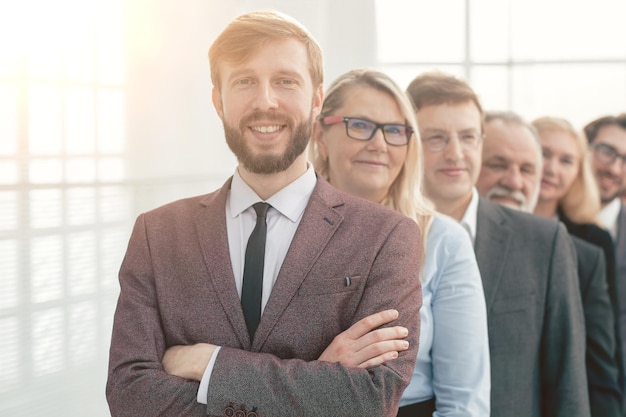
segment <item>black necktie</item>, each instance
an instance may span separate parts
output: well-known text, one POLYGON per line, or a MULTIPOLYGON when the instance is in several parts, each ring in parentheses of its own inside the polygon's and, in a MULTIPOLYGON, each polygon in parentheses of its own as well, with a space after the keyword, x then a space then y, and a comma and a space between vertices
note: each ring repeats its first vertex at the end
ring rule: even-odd
POLYGON ((260 202, 253 205, 257 215, 257 219, 255 227, 249 238, 246 250, 243 278, 242 294, 241 301, 247 326, 252 341, 261 316, 261 301, 263 282, 263 274, 267 227, 266 220, 266 214, 270 205, 266 203, 260 202))

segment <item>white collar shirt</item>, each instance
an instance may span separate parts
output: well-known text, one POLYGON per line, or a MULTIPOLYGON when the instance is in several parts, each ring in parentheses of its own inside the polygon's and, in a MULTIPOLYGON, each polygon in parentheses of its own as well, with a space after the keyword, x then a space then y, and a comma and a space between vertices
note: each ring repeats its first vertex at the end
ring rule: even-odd
POLYGON ((617 233, 617 223, 619 214, 621 207, 621 202, 619 198, 614 198, 611 202, 601 209, 599 216, 600 220, 610 233, 614 239, 616 239, 617 233))
POLYGON ((473 246, 475 243, 477 223, 477 211, 479 199, 479 196, 476 188, 472 188, 472 196, 469 204, 461 220, 461 225, 465 228, 469 235, 471 239, 473 246))
MULTIPOLYGON (((263 286, 261 305, 262 312, 268 300, 289 247, 317 181, 313 168, 310 164, 307 171, 294 181, 265 201, 271 205, 267 213, 267 231, 263 286)), ((237 172, 234 173, 226 204, 226 221, 231 262, 237 290, 240 297, 242 289, 245 254, 248 239, 255 226, 256 220, 256 214, 252 205, 263 200, 249 187, 237 172)))
MULTIPOLYGON (((267 228, 261 308, 262 312, 267 303, 281 267, 317 181, 316 175, 310 163, 306 172, 284 188, 265 201, 271 205, 266 216, 267 228)), ((229 250, 237 291, 241 299, 245 253, 248 239, 256 224, 256 214, 252 205, 263 200, 250 188, 236 171, 233 176, 225 207, 229 250)), ((200 383, 197 394, 197 402, 207 405, 207 400, 210 378, 215 362, 221 348, 217 346, 206 368, 200 383)))

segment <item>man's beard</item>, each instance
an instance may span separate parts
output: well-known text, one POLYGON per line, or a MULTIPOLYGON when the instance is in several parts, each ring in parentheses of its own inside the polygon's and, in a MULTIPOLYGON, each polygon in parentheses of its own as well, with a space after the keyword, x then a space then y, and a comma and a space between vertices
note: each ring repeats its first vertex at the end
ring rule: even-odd
POLYGON ((239 128, 229 126, 225 121, 223 122, 226 141, 229 147, 246 170, 258 174, 269 174, 282 172, 289 168, 296 158, 304 152, 308 144, 311 135, 314 119, 311 111, 309 119, 296 126, 292 120, 275 114, 269 114, 260 112, 256 112, 242 119, 239 128), (262 120, 266 122, 283 125, 294 133, 291 140, 282 154, 265 155, 254 155, 244 139, 244 132, 254 120, 262 120))
MULTIPOLYGON (((621 187, 618 187, 616 191, 608 195, 604 194, 604 192, 600 189, 601 199, 601 204, 605 205, 609 203, 622 194, 626 189, 624 186, 624 183, 620 183, 621 187)), ((619 178, 616 179, 615 175, 610 172, 601 169, 596 171, 596 175, 599 187, 599 181, 603 178, 607 178, 614 182, 618 182, 619 178)))

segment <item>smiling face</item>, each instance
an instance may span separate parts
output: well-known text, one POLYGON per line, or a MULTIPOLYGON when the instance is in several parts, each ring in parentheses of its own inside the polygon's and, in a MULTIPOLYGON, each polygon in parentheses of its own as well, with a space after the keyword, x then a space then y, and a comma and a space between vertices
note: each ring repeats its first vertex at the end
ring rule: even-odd
MULTIPOLYGON (((592 159, 592 165, 594 173, 598 186, 602 203, 604 205, 608 204, 622 192, 626 189, 626 163, 617 158, 611 163, 604 163, 594 156, 592 159)), ((626 155, 626 129, 616 125, 608 125, 601 128, 594 140, 592 145, 602 144, 612 146, 620 155, 626 155)), ((593 154, 598 152, 592 149, 593 154)))
POLYGON ((319 111, 323 97, 322 86, 313 86, 305 46, 295 39, 271 40, 244 62, 236 65, 226 62, 221 64, 220 90, 213 89, 213 103, 224 125, 227 143, 238 159, 241 169, 258 174, 268 174, 292 170, 302 171, 306 166, 306 157, 304 151, 308 143, 313 122, 319 111), (294 160, 299 162, 294 167, 294 160))
MULTIPOLYGON (((392 146, 385 142, 382 131, 378 129, 370 140, 366 141, 352 139, 346 135, 346 123, 342 122, 323 127, 318 122, 315 127, 314 138, 318 145, 320 154, 329 161, 329 180, 332 185, 348 193, 379 203, 386 197, 393 182, 400 172, 407 154, 407 146, 392 146)), ((350 87, 345 93, 343 104, 332 114, 337 116, 361 118, 378 123, 404 124, 405 120, 395 99, 389 94, 373 88, 360 85, 350 87)), ((416 140, 412 136, 410 140, 416 140)))
POLYGON ((542 202, 558 203, 566 194, 573 184, 580 170, 582 157, 577 140, 569 133, 565 131, 553 130, 546 130, 540 132, 539 136, 542 148, 543 160, 543 170, 539 200, 542 202))
POLYGON ((540 164, 539 147, 533 134, 527 127, 516 123, 507 123, 498 119, 485 124, 485 138, 483 152, 483 163, 479 178, 476 186, 479 194, 496 203, 503 204, 522 211, 532 212, 535 206, 540 179, 540 164))
POLYGON ((458 139, 468 132, 482 132, 481 115, 473 101, 468 101, 460 103, 423 106, 416 114, 421 137, 425 140, 434 135, 443 135, 449 138, 448 144, 442 151, 436 152, 424 148, 424 189, 426 194, 433 202, 437 209, 456 218, 453 214, 461 205, 463 213, 471 200, 472 190, 480 172, 482 145, 481 140, 475 148, 464 147, 458 139))

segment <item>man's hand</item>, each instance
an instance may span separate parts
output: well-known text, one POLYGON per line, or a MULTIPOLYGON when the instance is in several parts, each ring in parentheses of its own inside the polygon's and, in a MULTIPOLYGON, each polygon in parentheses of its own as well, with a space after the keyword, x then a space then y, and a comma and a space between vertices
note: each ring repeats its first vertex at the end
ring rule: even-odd
POLYGON ((408 335, 408 331, 405 327, 397 326, 373 330, 380 326, 391 322, 398 318, 398 310, 390 309, 373 314, 362 319, 343 332, 336 336, 318 359, 322 361, 333 362, 339 362, 346 366, 364 368, 378 365, 398 357, 398 353, 409 348, 409 343, 403 339, 408 335))
POLYGON ((167 349, 164 355, 162 362, 165 372, 168 374, 192 380, 201 381, 203 375, 216 347, 215 345, 202 343, 188 346, 181 345, 173 346, 167 349))

